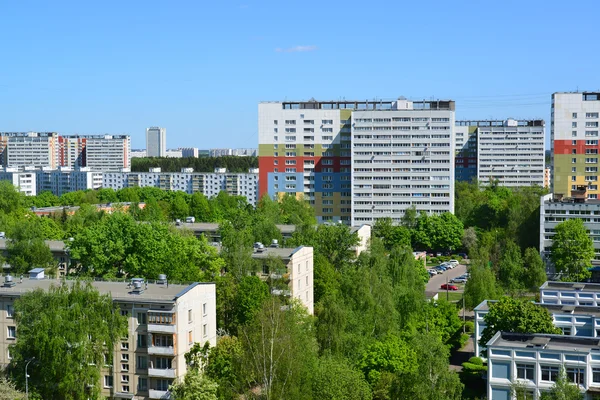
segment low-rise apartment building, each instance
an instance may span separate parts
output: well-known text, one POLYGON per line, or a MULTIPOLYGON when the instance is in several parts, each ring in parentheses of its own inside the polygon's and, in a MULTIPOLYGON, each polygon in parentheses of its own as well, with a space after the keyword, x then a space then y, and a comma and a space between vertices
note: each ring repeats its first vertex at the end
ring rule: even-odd
POLYGON ((525 334, 499 332, 487 343, 488 361, 488 380, 487 399, 492 400, 512 400, 511 389, 517 384, 525 389, 529 399, 538 400, 542 392, 550 390, 556 381, 561 368, 565 368, 568 378, 573 382, 577 383, 586 400, 597 399, 600 392, 600 348, 598 338, 537 334, 525 334))
POLYGON ((109 172, 103 174, 103 187, 117 190, 127 187, 156 187, 164 190, 177 191, 183 191, 189 194, 200 192, 209 197, 214 197, 224 190, 231 195, 246 197, 249 204, 256 205, 258 198, 258 170, 250 169, 248 173, 229 173, 223 168, 216 169, 214 173, 204 173, 194 172, 192 168, 184 168, 178 173, 161 172, 160 168, 151 168, 149 172, 109 172))
MULTIPOLYGON (((114 302, 119 306, 121 314, 127 317, 128 335, 117 343, 114 350, 113 366, 103 370, 101 381, 102 395, 112 399, 133 399, 140 400, 169 398, 168 388, 175 381, 182 378, 186 372, 185 354, 196 343, 208 343, 212 346, 216 345, 216 296, 214 283, 194 283, 187 285, 176 285, 168 283, 165 279, 150 283, 140 279, 134 279, 130 282, 92 282, 93 286, 102 294, 110 294, 114 302)), ((0 365, 10 364, 9 345, 18 340, 13 311, 13 303, 21 294, 38 289, 48 290, 52 284, 59 285, 60 281, 44 279, 42 271, 32 270, 30 278, 9 280, 6 276, 0 290, 0 365)))

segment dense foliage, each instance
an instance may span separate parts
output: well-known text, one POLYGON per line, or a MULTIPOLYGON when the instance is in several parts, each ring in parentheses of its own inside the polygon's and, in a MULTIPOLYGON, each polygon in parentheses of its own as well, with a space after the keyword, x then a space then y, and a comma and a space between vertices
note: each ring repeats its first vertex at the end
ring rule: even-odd
POLYGON ((182 168, 193 168, 195 172, 214 172, 214 168, 226 168, 229 172, 238 173, 236 172, 247 173, 250 168, 258 168, 258 158, 253 156, 244 157, 240 156, 222 156, 224 157, 176 158, 157 157, 141 158, 132 158, 131 163, 133 172, 148 172, 149 168, 160 167, 162 172, 180 172, 182 168))

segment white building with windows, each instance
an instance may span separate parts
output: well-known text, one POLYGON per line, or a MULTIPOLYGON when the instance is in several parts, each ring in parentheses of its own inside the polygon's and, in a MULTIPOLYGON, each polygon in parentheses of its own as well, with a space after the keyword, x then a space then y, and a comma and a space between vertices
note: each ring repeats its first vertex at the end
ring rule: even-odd
POLYGON ((166 128, 156 127, 150 127, 146 129, 146 157, 165 157, 167 148, 166 147, 166 128))
POLYGON ((352 112, 352 148, 351 171, 352 195, 352 214, 351 225, 372 224, 379 218, 390 217, 396 223, 400 222, 406 209, 415 206, 418 212, 423 211, 432 214, 447 212, 454 212, 455 112, 455 105, 453 101, 410 101, 403 99, 398 99, 385 108, 364 111, 356 110, 352 112))
POLYGON ((161 172, 160 168, 153 168, 148 172, 112 172, 103 174, 103 187, 117 190, 127 187, 156 187, 164 190, 175 191, 183 191, 189 194, 200 192, 209 197, 213 197, 224 191, 231 195, 246 197, 249 204, 256 205, 258 198, 258 169, 252 169, 247 173, 229 173, 224 169, 216 169, 214 173, 196 173, 190 168, 184 168, 180 173, 173 173, 161 172))
POLYGON ((25 170, 13 167, 14 168, 5 168, 0 171, 0 180, 6 180, 11 182, 15 188, 16 188, 22 193, 28 196, 35 196, 38 192, 36 178, 36 171, 31 169, 25 170))
POLYGON ((6 148, 6 160, 5 167, 15 167, 19 168, 28 167, 46 167, 55 168, 59 165, 58 148, 58 133, 52 132, 18 132, 14 133, 0 133, 0 136, 5 136, 6 148))
MULTIPOLYGON (((195 343, 216 345, 216 295, 214 283, 194 283, 187 285, 169 284, 164 279, 149 283, 138 277, 129 283, 119 282, 95 282, 91 283, 103 294, 110 294, 113 300, 120 308, 121 314, 127 317, 128 336, 115 345, 113 366, 103 370, 101 379, 102 395, 114 399, 133 399, 140 400, 169 398, 169 386, 177 380, 182 379, 186 372, 185 353, 189 351, 195 343)), ((48 290, 50 286, 60 284, 59 281, 44 278, 42 269, 41 278, 37 272, 28 279, 9 281, 6 276, 0 290, 0 365, 6 366, 11 360, 9 348, 18 338, 14 316, 14 302, 21 294, 38 289, 48 290)))
POLYGON ((550 390, 557 379, 560 369, 564 367, 568 377, 571 381, 577 383, 586 400, 598 399, 600 392, 600 348, 598 338, 537 334, 525 334, 499 332, 487 343, 488 361, 488 380, 487 399, 492 400, 512 400, 511 389, 516 383, 525 388, 528 398, 538 400, 542 392, 550 390))

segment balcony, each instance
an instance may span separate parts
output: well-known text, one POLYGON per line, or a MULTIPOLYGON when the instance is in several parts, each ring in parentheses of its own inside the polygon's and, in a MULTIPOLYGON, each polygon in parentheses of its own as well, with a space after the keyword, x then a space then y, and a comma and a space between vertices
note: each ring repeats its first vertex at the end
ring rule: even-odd
POLYGON ((147 331, 151 333, 159 333, 174 334, 176 333, 175 329, 175 325, 169 324, 148 324, 147 327, 147 331))
POLYGON ((170 392, 166 391, 150 389, 149 392, 149 398, 152 399, 170 399, 172 398, 170 392))
POLYGON ((176 378, 176 373, 175 369, 167 369, 149 368, 148 371, 148 375, 149 377, 160 378, 172 378, 172 379, 176 378))
POLYGON ((175 354, 174 347, 170 346, 149 346, 148 349, 148 354, 151 355, 158 355, 175 356, 175 354))

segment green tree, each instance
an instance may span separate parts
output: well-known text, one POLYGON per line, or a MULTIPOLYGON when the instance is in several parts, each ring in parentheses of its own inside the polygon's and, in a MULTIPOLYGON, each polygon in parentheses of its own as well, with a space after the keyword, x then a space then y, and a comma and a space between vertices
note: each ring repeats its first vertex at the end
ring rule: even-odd
POLYGON ((397 336, 388 336, 382 341, 375 342, 366 348, 362 354, 357 366, 362 370, 368 382, 374 387, 381 386, 381 379, 383 374, 387 372, 393 375, 411 373, 415 372, 417 367, 418 361, 414 351, 409 344, 405 342, 397 336))
POLYGON ((460 248, 463 235, 463 224, 457 217, 447 212, 439 215, 429 215, 422 213, 417 220, 415 229, 413 233, 413 237, 416 247, 423 249, 446 250, 454 250, 460 248))
POLYGON ((483 301, 488 300, 497 299, 500 294, 493 271, 488 266, 484 265, 479 260, 475 260, 469 267, 470 276, 465 286, 464 292, 465 306, 469 309, 473 309, 483 301))
POLYGON ((218 384, 207 377, 197 369, 191 367, 185 374, 183 382, 178 382, 170 386, 169 390, 174 400, 217 400, 218 384))
POLYGON ((194 192, 190 200, 190 214, 195 217, 197 222, 211 222, 214 220, 209 202, 205 195, 201 192, 194 192))
POLYGON ((10 368, 13 378, 22 384, 24 364, 34 357, 37 362, 34 368, 29 368, 29 386, 44 398, 79 399, 101 399, 99 382, 102 366, 106 364, 112 365, 112 350, 117 340, 126 334, 126 319, 120 315, 118 308, 109 295, 100 294, 90 283, 72 282, 64 282, 59 286, 52 285, 48 291, 38 289, 23 295, 15 301, 15 318, 19 339, 11 348, 12 357, 10 368))
POLYGON ((418 214, 416 208, 417 207, 413 205, 405 210, 401 222, 402 226, 403 226, 409 229, 413 229, 417 226, 417 222, 418 214))
POLYGON ((541 396, 541 400, 584 400, 584 395, 576 384, 570 382, 565 371, 564 367, 561 367, 558 377, 551 389, 547 392, 542 392, 541 396))
POLYGON ((16 387, 14 383, 3 376, 0 376, 0 400, 26 400, 26 394, 16 389, 16 387))
POLYGON ((590 277, 592 273, 588 270, 591 266, 591 262, 595 254, 592 240, 581 219, 576 218, 559 223, 555 228, 555 232, 551 252, 551 259, 557 271, 562 274, 562 279, 566 281, 582 281, 590 277))
POLYGON ((498 274, 500 282, 507 291, 514 292, 523 288, 524 266, 520 248, 512 240, 505 243, 504 250, 498 268, 498 274))
POLYGON ((190 215, 190 209, 186 199, 186 194, 182 192, 176 192, 170 203, 170 216, 171 220, 180 219, 184 220, 188 216, 190 215))
POLYGON ((269 287, 266 283, 262 281, 256 276, 248 276, 241 277, 237 290, 235 305, 235 309, 237 316, 237 320, 238 324, 244 324, 253 319, 254 316, 261 310, 263 302, 270 297, 269 287))
POLYGON ((489 312, 483 317, 486 323, 486 327, 482 333, 479 343, 482 348, 485 348, 489 340, 499 331, 505 332, 526 333, 537 333, 558 334, 562 331, 554 326, 552 317, 546 309, 530 301, 507 297, 503 297, 497 302, 493 303, 489 303, 489 312))
POLYGON ((355 370, 348 364, 346 360, 329 357, 324 357, 319 360, 319 364, 314 378, 312 384, 312 391, 314 400, 371 400, 372 397, 370 388, 360 371, 355 370))
POLYGON ((23 211, 25 202, 25 196, 21 193, 13 186, 11 182, 4 180, 0 181, 0 211, 6 214, 10 214, 19 211, 23 211))
POLYGON ((204 359, 203 362, 205 375, 214 381, 218 383, 218 394, 220 399, 234 399, 239 398, 239 392, 243 391, 243 387, 244 382, 241 373, 241 366, 243 351, 241 342, 236 336, 224 336, 219 339, 216 346, 212 347, 205 345, 202 350, 204 359))
POLYGON ((312 388, 312 376, 316 366, 316 359, 317 347, 312 332, 311 318, 306 314, 305 308, 295 303, 287 310, 282 310, 282 304, 276 297, 270 297, 263 305, 262 309, 250 323, 241 327, 241 338, 244 350, 242 375, 246 378, 250 387, 259 386, 263 397, 268 400, 275 399, 284 399, 307 398, 312 388))
POLYGON ((540 256, 537 249, 531 247, 526 249, 524 257, 524 262, 525 268, 523 280, 525 287, 532 291, 538 290, 541 285, 547 280, 547 276, 542 258, 540 256))
POLYGON ((465 228, 462 239, 462 244, 465 249, 469 252, 473 249, 474 249, 477 244, 478 240, 477 238, 477 234, 474 228, 469 226, 466 230, 465 228))
POLYGON ((396 384, 392 387, 393 398, 421 400, 460 400, 463 386, 457 374, 449 369, 449 350, 436 335, 425 333, 419 333, 412 337, 410 345, 416 355, 417 363, 413 372, 401 374, 396 384))

